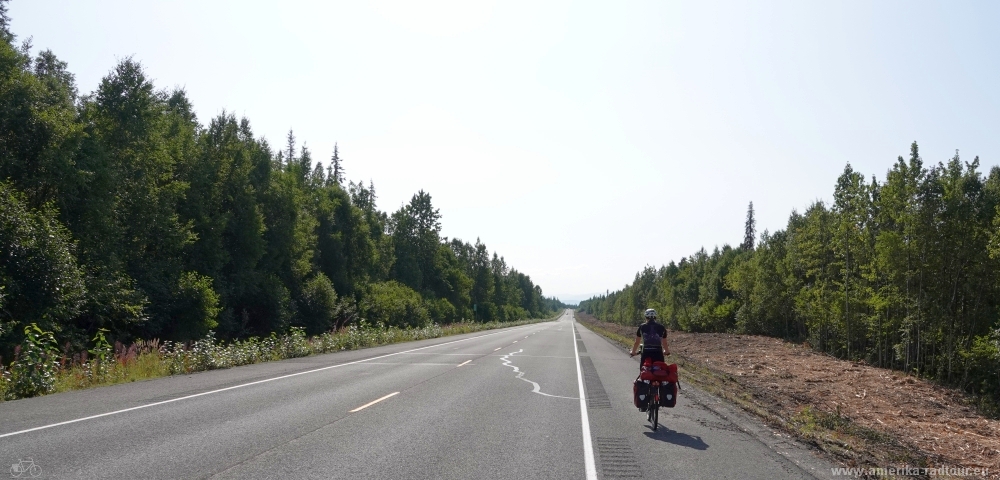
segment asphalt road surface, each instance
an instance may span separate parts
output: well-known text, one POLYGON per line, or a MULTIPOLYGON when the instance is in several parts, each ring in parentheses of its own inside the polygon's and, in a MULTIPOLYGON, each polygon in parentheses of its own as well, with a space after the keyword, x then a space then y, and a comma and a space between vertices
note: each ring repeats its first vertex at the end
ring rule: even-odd
MULTIPOLYGON (((41 478, 234 478, 467 479, 657 478, 662 479, 829 478, 830 465, 796 442, 777 434, 728 405, 683 383, 677 408, 661 410, 661 428, 655 432, 631 403, 631 385, 639 366, 625 351, 577 324, 569 311, 556 321, 506 329, 241 367, 0 403, 0 465, 38 465, 41 478)), ((38 470, 19 472, 11 466, 11 475, 29 479, 38 470)))

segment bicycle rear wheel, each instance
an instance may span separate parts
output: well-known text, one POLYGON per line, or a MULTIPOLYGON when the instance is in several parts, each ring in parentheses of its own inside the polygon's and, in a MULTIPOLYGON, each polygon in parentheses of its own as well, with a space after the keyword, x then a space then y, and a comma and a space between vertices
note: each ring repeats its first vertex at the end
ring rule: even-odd
POLYGON ((656 431, 658 427, 658 414, 659 406, 657 406, 652 408, 651 415, 652 431, 656 431))

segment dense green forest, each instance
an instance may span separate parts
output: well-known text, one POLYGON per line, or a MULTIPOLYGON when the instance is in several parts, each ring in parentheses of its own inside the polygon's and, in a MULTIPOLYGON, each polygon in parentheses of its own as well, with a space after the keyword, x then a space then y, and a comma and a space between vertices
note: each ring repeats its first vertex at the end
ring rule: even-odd
POLYGON ((805 342, 823 352, 884 367, 907 371, 1000 400, 1000 167, 982 175, 978 157, 970 163, 961 161, 958 154, 946 162, 925 166, 914 141, 908 159, 900 157, 881 182, 853 170, 849 164, 837 181, 831 205, 816 201, 802 213, 793 211, 785 229, 756 236, 752 202, 748 213, 745 240, 737 249, 727 245, 710 253, 703 250, 658 269, 649 266, 637 274, 633 283, 623 289, 581 302, 581 308, 603 320, 629 324, 639 321, 643 308, 656 308, 669 326, 686 331, 761 334, 805 342))
POLYGON ((127 58, 114 67, 92 94, 79 95, 67 65, 47 49, 32 57, 30 43, 17 44, 0 0, 0 355, 8 359, 32 322, 75 350, 83 347, 102 328, 111 340, 130 341, 137 338, 193 339, 214 331, 219 338, 232 339, 302 327, 310 334, 333 330, 364 319, 373 324, 419 327, 435 322, 511 320, 544 316, 563 305, 543 296, 539 287, 478 240, 473 244, 441 236, 441 217, 429 194, 420 190, 407 205, 390 214, 377 209, 374 184, 346 182, 344 166, 337 147, 324 168, 290 131, 280 149, 255 136, 249 121, 225 112, 201 124, 183 90, 157 90, 138 62, 127 58))

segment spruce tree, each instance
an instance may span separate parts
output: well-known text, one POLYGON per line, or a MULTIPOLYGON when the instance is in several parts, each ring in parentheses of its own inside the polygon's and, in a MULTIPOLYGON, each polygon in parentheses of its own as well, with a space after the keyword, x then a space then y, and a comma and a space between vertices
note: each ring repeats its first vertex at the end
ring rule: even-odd
POLYGON ((344 171, 341 160, 339 156, 338 147, 335 142, 334 152, 331 158, 331 162, 328 168, 329 170, 328 181, 333 184, 342 185, 344 180, 344 171))
POLYGON ((296 139, 293 133, 293 129, 290 129, 287 135, 286 142, 287 140, 287 156, 285 160, 286 164, 290 165, 293 163, 294 159, 296 139))
POLYGON ((741 245, 741 249, 745 251, 750 251, 754 249, 755 237, 756 232, 755 229, 755 220, 752 200, 749 204, 745 226, 745 235, 743 243, 741 245))
POLYGON ((10 24, 10 18, 8 15, 8 8, 7 4, 10 0, 0 0, 0 41, 9 42, 7 43, 13 42, 14 36, 9 28, 10 24))

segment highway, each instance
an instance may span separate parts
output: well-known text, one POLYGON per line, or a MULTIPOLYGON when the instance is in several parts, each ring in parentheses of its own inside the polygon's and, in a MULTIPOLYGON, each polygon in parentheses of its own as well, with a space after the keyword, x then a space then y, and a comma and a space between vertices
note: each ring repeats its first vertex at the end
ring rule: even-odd
POLYGON ((831 466, 804 447, 711 396, 683 383, 677 408, 661 411, 661 428, 654 433, 631 402, 631 386, 639 364, 623 350, 577 324, 568 311, 556 321, 504 329, 165 378, 0 403, 0 461, 9 466, 29 458, 42 469, 39 478, 187 478, 502 479, 612 479, 829 478, 831 466))

